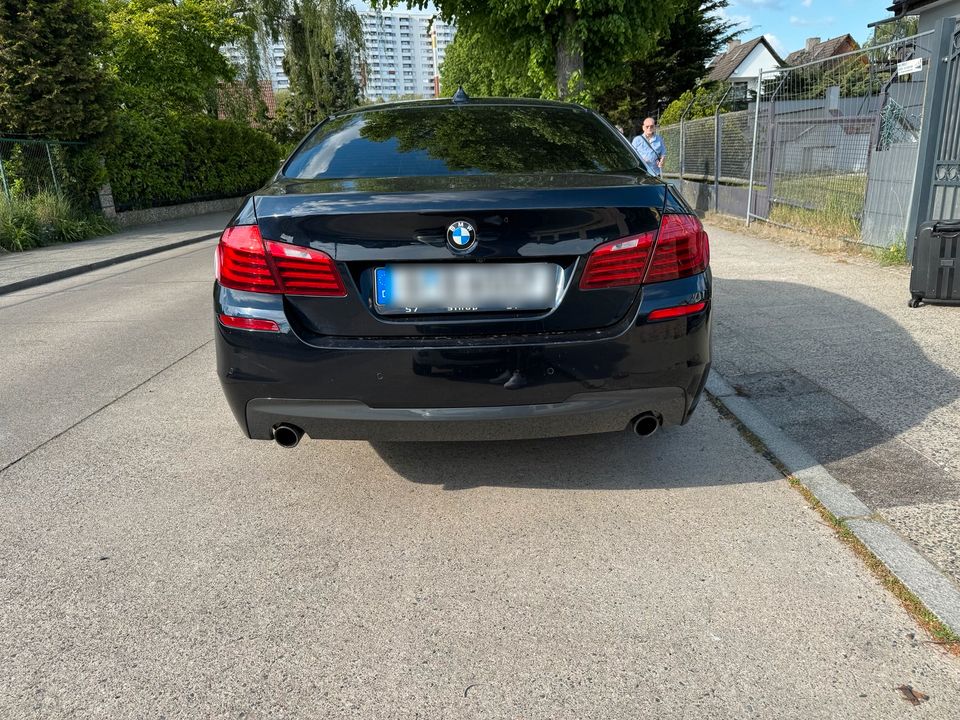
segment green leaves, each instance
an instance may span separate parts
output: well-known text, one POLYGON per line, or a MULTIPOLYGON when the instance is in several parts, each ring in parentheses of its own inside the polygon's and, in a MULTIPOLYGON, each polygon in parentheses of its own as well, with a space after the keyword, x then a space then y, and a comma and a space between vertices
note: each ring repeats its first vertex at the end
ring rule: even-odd
POLYGON ((96 57, 103 47, 104 29, 99 12, 99 4, 91 0, 0 0, 0 134, 31 135, 68 140, 85 139, 99 135, 108 125, 111 106, 109 81, 96 57))
POLYGON ((254 190, 276 171, 281 158, 279 147, 264 133, 240 124, 197 115, 185 116, 167 113, 158 117, 131 111, 117 113, 115 134, 104 148, 107 169, 118 209, 134 209, 196 200, 239 196, 254 190))
POLYGON ((220 51, 221 45, 243 41, 252 31, 233 16, 234 3, 230 0, 180 0, 176 3, 165 0, 107 0, 110 41, 108 58, 111 70, 119 82, 121 100, 128 106, 147 111, 177 110, 190 112, 215 111, 217 83, 233 81, 236 70, 220 51))

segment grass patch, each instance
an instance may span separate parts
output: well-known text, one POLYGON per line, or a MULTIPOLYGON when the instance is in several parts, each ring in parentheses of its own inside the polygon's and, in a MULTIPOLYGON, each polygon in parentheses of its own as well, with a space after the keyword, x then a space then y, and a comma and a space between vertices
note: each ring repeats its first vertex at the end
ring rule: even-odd
POLYGON ((882 266, 906 265, 910 264, 907 254, 907 248, 905 240, 900 240, 887 248, 883 249, 878 252, 878 260, 882 266))
POLYGON ((960 637, 928 610, 921 600, 904 585, 867 547, 844 522, 832 514, 801 481, 791 474, 787 468, 770 452, 761 439, 744 426, 725 406, 720 399, 708 396, 709 401, 717 408, 720 415, 731 422, 750 446, 773 465, 787 480, 790 485, 802 495, 808 504, 865 565, 887 590, 893 594, 908 613, 931 638, 930 642, 941 645, 951 654, 960 657, 960 637))
POLYGON ((66 196, 51 192, 41 192, 30 197, 14 196, 10 199, 0 196, 0 249, 16 252, 58 243, 73 242, 112 232, 115 228, 114 224, 97 214, 82 211, 66 196))
POLYGON ((771 202, 770 220, 824 236, 855 240, 859 240, 861 233, 861 219, 864 208, 867 178, 864 174, 857 175, 803 176, 787 179, 778 179, 774 186, 774 197, 782 202, 771 202))

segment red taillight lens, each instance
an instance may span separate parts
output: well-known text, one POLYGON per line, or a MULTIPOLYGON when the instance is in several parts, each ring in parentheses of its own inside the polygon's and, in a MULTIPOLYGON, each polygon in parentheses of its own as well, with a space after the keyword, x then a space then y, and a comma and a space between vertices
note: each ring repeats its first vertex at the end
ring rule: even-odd
POLYGON ((668 214, 663 216, 659 232, 658 241, 645 282, 652 283, 692 276, 704 271, 709 263, 709 253, 708 238, 699 220, 694 215, 676 215, 668 214))
POLYGON ((266 248, 279 277, 284 293, 296 295, 325 296, 336 296, 341 297, 346 295, 345 288, 332 258, 323 252, 290 244, 271 241, 266 241, 266 248))
POLYGON ((222 235, 217 250, 216 278, 222 286, 236 290, 267 293, 277 293, 281 292, 268 264, 260 232, 256 224, 246 226, 235 226, 227 228, 222 235))
POLYGON ((217 250, 216 277, 222 286, 237 290, 278 294, 342 297, 346 295, 345 287, 331 257, 323 252, 290 244, 271 241, 264 242, 256 225, 246 225, 227 228, 221 237, 217 250))
POLYGON ((654 232, 650 232, 605 243, 595 248, 589 257, 580 282, 580 289, 585 290, 633 285, 639 285, 642 281, 645 268, 655 236, 654 232))
POLYGON ((623 238, 603 244, 594 249, 588 259, 580 284, 580 289, 586 290, 658 282, 690 276, 704 271, 709 263, 708 237, 699 220, 693 215, 664 215, 658 233, 652 232, 623 238), (656 238, 657 243, 651 259, 650 252, 656 238))

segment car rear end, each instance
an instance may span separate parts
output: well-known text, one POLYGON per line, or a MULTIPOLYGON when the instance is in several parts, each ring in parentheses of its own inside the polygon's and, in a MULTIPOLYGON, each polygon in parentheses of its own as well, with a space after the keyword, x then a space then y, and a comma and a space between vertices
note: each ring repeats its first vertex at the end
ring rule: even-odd
POLYGON ((218 371, 233 412, 249 437, 295 444, 303 433, 315 438, 401 440, 515 439, 619 431, 635 423, 640 433, 687 421, 700 396, 710 362, 710 281, 707 239, 697 218, 664 185, 646 176, 626 142, 594 114, 578 107, 553 104, 472 102, 469 108, 436 102, 367 110, 338 117, 315 129, 269 186, 249 199, 224 233, 217 250, 216 311, 218 371))

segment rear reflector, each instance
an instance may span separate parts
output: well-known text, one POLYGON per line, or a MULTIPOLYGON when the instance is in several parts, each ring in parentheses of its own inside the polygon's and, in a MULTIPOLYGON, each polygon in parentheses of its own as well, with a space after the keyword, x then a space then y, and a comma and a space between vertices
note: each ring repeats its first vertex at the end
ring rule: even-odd
POLYGON ((221 324, 228 327, 240 329, 271 332, 280 332, 280 328, 276 322, 272 320, 232 316, 224 314, 219 314, 219 320, 221 324))
POLYGON ((602 244, 594 249, 589 257, 580 282, 580 289, 587 290, 658 282, 696 275, 704 271, 709 263, 708 237, 696 215, 663 215, 659 231, 626 237, 602 244), (651 256, 651 249, 655 240, 657 245, 651 256))
POLYGON ((623 286, 638 285, 642 282, 647 260, 656 235, 653 231, 642 234, 618 239, 598 246, 590 254, 579 285, 580 289, 585 290, 623 286))
POLYGON ((706 302, 700 302, 698 303, 678 306, 653 310, 647 316, 648 321, 669 319, 681 317, 697 313, 703 310, 706 306, 706 302))
POLYGON ((263 240, 256 224, 227 228, 221 237, 217 250, 216 276, 221 285, 234 290, 279 294, 342 297, 347 294, 333 259, 323 252, 290 244, 263 240))

